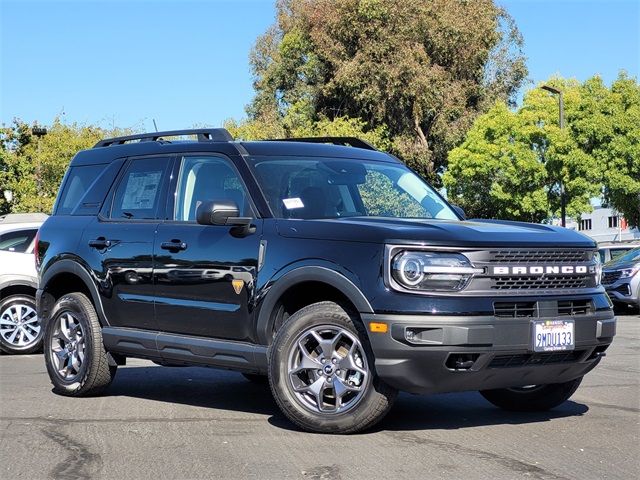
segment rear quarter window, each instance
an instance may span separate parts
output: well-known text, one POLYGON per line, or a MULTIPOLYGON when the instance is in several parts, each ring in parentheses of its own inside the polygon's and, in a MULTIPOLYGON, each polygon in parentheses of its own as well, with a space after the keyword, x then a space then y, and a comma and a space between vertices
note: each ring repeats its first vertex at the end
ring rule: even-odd
POLYGON ((55 213, 58 215, 70 215, 78 205, 91 186, 98 178, 103 170, 105 169, 106 165, 89 165, 83 166, 70 167, 67 177, 63 185, 63 190, 60 195, 55 213))

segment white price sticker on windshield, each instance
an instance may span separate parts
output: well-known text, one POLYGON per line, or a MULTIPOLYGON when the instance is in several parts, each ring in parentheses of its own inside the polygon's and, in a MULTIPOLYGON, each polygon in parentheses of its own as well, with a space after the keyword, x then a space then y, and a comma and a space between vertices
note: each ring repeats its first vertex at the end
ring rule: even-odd
POLYGON ((283 202, 285 206, 288 210, 301 208, 305 207, 301 199, 297 197, 294 198, 289 198, 283 199, 283 202))

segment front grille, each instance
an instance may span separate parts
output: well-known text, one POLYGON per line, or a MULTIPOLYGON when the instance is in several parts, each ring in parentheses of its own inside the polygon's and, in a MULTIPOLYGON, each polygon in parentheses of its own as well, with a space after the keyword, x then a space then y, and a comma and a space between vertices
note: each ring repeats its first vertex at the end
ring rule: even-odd
POLYGON ((569 363, 574 363, 579 361, 584 355, 587 350, 573 350, 575 351, 551 352, 513 355, 498 355, 490 362, 488 368, 508 368, 528 366, 569 363))
POLYGON ((502 263, 529 264, 533 263, 538 264, 556 264, 589 262, 591 258, 592 252, 588 250, 564 249, 557 250, 499 250, 490 252, 490 263, 502 263))
POLYGON ((618 271, 605 272, 603 273, 602 282, 604 285, 608 285, 613 283, 615 282, 621 277, 622 271, 618 270, 618 271))
POLYGON ((529 318, 537 316, 536 302, 494 302, 494 314, 496 317, 507 318, 529 318))
POLYGON ((569 300, 565 301, 558 301, 558 316, 565 316, 586 315, 592 313, 592 303, 588 300, 569 300))
POLYGON ((556 276, 550 277, 528 276, 513 276, 509 277, 492 277, 491 290, 540 290, 563 289, 567 290, 587 288, 588 277, 576 276, 556 276))

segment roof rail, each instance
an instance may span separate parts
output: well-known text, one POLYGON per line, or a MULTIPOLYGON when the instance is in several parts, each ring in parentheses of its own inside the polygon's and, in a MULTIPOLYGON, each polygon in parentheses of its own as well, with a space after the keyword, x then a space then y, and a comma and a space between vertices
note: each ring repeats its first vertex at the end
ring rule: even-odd
POLYGON ((328 143, 336 145, 348 146, 370 150, 377 150, 373 145, 363 140, 356 137, 302 137, 300 138, 295 138, 273 139, 268 141, 280 141, 297 142, 320 143, 328 143))
POLYGON ((93 148, 105 147, 113 145, 121 145, 133 141, 157 141, 163 137, 170 136, 197 135, 198 142, 211 141, 227 142, 234 140, 230 133, 224 128, 212 128, 208 129, 192 129, 145 133, 104 139, 95 144, 93 148))

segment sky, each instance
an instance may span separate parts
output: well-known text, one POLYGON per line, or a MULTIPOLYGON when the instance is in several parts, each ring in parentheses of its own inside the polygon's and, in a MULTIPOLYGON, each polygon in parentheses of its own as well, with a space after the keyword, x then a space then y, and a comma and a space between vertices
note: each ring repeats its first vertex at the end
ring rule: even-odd
MULTIPOLYGON (((256 38, 274 22, 274 0, 128 1, 67 0, 63 1, 0 0, 0 123, 9 124, 14 117, 47 126, 57 115, 66 123, 76 122, 103 126, 154 130, 153 119, 160 130, 187 128, 197 125, 220 126, 225 119, 245 117, 244 109, 253 96, 249 52, 256 38)), ((640 0, 497 0, 514 18, 524 38, 530 80, 526 89, 556 74, 584 80, 597 73, 609 84, 622 68, 635 77, 640 77, 640 0)))

